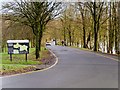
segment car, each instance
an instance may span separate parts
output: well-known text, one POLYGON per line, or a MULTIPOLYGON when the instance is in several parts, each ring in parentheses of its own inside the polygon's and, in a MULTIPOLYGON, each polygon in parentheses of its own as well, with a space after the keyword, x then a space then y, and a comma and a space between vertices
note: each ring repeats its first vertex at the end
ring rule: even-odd
POLYGON ((48 42, 47 41, 46 46, 51 46, 51 44, 52 43, 48 42))

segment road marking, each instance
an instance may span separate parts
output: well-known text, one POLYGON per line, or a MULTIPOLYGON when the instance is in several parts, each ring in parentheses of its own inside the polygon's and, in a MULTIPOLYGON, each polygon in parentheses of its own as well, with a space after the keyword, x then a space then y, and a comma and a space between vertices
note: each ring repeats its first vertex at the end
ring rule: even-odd
POLYGON ((114 58, 103 55, 95 53, 97 54, 95 55, 98 55, 106 58, 111 59, 115 61, 119 61, 119 60, 114 58))
MULTIPOLYGON (((116 59, 108 56, 102 55, 92 51, 92 53, 93 54, 94 53, 99 56, 105 57, 106 58, 111 59, 115 61, 119 62, 119 59, 116 59)), ((87 52, 87 53, 91 53, 91 52, 87 52)), ((79 52, 75 52, 78 53, 79 55, 79 52)), ((84 50, 83 49, 83 51, 84 51, 84 50)))
POLYGON ((55 66, 56 66, 56 65, 58 62, 58 58, 52 51, 48 49, 54 56, 56 58, 56 62, 51 66, 47 68, 40 70, 36 71, 32 71, 24 73, 17 74, 13 75, 0 77, 1 78, 6 78, 16 76, 21 75, 30 74, 36 72, 40 72, 50 69, 55 66))

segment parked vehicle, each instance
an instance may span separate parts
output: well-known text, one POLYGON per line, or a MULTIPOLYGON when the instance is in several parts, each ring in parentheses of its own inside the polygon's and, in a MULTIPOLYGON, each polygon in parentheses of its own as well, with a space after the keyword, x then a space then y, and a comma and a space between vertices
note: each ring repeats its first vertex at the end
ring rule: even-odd
POLYGON ((51 44, 52 43, 48 42, 47 41, 46 46, 51 46, 51 44))

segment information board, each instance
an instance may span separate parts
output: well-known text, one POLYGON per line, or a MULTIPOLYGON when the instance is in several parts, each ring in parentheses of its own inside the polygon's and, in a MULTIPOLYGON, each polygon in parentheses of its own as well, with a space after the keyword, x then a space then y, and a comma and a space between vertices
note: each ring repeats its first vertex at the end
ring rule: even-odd
POLYGON ((29 40, 7 40, 8 52, 8 54, 28 54, 29 52, 29 40))

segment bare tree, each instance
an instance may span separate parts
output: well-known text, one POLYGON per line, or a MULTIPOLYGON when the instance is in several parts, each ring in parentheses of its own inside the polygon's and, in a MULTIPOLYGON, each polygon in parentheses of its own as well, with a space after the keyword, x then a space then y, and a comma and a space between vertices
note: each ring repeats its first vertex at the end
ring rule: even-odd
POLYGON ((101 17, 103 13, 104 9, 105 10, 104 6, 104 2, 97 2, 93 1, 95 2, 87 2, 86 5, 90 11, 93 19, 94 31, 94 51, 97 51, 98 47, 97 49, 98 45, 98 34, 100 27, 100 23, 101 17))
MULTIPOLYGON (((118 3, 118 33, 120 33, 120 1, 118 3)), ((118 36, 118 54, 120 54, 120 34, 118 36)))
POLYGON ((45 27, 48 22, 53 19, 61 13, 62 9, 61 4, 62 6, 61 2, 47 2, 47 0, 46 0, 43 2, 28 2, 28 0, 15 0, 15 2, 10 2, 4 5, 3 6, 3 10, 5 11, 9 11, 7 12, 11 11, 11 13, 10 13, 12 17, 9 17, 13 20, 17 22, 19 22, 30 27, 31 27, 33 32, 36 37, 36 58, 37 60, 40 56, 39 51, 40 51, 41 43, 42 38, 44 30, 45 30, 45 27))
POLYGON ((86 8, 84 4, 85 3, 79 2, 77 3, 79 7, 78 7, 80 11, 82 19, 82 23, 83 31, 83 48, 86 48, 86 32, 85 27, 86 29, 85 22, 86 12, 86 8))

